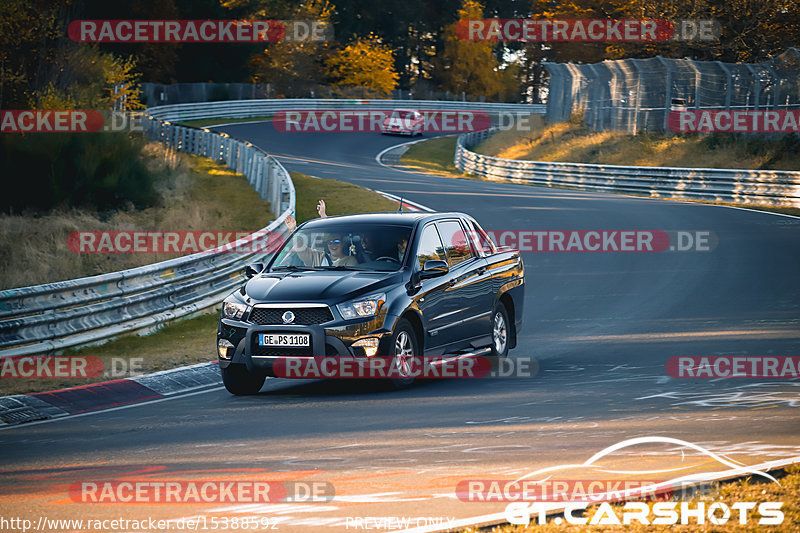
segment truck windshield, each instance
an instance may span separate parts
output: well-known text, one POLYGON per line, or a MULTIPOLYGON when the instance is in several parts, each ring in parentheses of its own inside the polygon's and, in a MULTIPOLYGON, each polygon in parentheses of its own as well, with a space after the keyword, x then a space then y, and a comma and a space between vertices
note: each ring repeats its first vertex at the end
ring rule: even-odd
POLYGON ((411 227, 366 223, 333 223, 322 225, 316 224, 311 228, 302 228, 293 234, 278 253, 271 267, 272 271, 305 269, 385 271, 392 271, 400 269, 404 263, 411 231, 411 227))

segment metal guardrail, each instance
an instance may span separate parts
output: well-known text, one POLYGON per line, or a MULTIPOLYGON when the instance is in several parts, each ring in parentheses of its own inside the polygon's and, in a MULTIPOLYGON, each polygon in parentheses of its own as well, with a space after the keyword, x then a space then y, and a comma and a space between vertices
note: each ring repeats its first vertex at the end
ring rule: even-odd
POLYGON ((786 207, 800 207, 800 172, 726 169, 628 166, 512 160, 493 157, 476 153, 469 149, 487 138, 498 129, 459 135, 453 163, 459 170, 493 179, 547 186, 576 188, 588 190, 634 194, 660 198, 689 199, 761 206, 786 207))
POLYGON ((351 110, 358 108, 377 110, 405 109, 426 110, 478 110, 493 114, 506 113, 534 113, 543 114, 546 108, 545 104, 516 104, 465 102, 450 102, 423 100, 370 100, 348 99, 277 99, 273 100, 243 100, 207 103, 197 103, 166 105, 148 109, 151 116, 158 119, 168 121, 182 121, 207 118, 243 118, 263 116, 269 116, 279 111, 292 110, 351 110))
POLYGON ((0 292, 0 353, 1 357, 54 353, 68 348, 98 343, 127 332, 156 329, 169 320, 185 317, 219 303, 243 281, 242 268, 248 263, 267 259, 271 252, 253 241, 264 242, 265 235, 285 235, 284 219, 295 212, 295 190, 289 174, 280 163, 252 144, 206 130, 173 125, 151 116, 143 118, 144 131, 151 139, 160 141, 170 148, 226 162, 228 167, 245 175, 261 198, 269 202, 276 219, 265 228, 228 246, 137 268, 79 279, 8 290, 0 292))

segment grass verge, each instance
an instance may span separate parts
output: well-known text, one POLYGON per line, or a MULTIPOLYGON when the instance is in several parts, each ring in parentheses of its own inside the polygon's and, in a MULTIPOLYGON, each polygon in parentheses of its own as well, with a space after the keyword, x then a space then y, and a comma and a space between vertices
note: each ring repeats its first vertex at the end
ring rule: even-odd
MULTIPOLYGON (((138 373, 149 373, 213 360, 216 355, 215 337, 219 308, 215 308, 202 315, 170 324, 148 336, 130 335, 113 340, 101 345, 68 351, 64 355, 100 358, 108 369, 113 368, 116 358, 123 358, 128 369, 134 363, 138 373)), ((336 180, 316 178, 292 171, 291 175, 297 192, 296 212, 299 223, 317 216, 316 205, 320 198, 325 199, 328 214, 333 215, 375 211, 392 211, 397 209, 397 204, 370 190, 336 180)), ((102 378, 76 379, 0 379, 0 395, 20 394, 45 391, 82 385, 127 376, 109 375, 102 378)), ((222 196, 222 185, 211 182, 202 186, 203 194, 222 196)), ((227 172, 209 161, 197 158, 196 165, 210 171, 227 172)), ((259 223, 253 229, 263 228, 264 217, 260 216, 259 223)), ((117 359, 118 368, 122 368, 121 360, 117 359)))
MULTIPOLYGON (((757 505, 762 502, 782 502, 783 521, 781 525, 771 526, 757 525, 760 518, 757 509, 749 510, 747 523, 743 525, 739 523, 739 512, 732 509, 727 523, 720 525, 709 524, 708 518, 703 525, 698 525, 696 518, 691 518, 688 525, 644 525, 633 521, 628 525, 571 525, 564 522, 557 525, 552 517, 546 524, 523 526, 500 526, 483 530, 499 533, 550 532, 624 531, 629 532, 662 531, 686 533, 699 531, 733 533, 757 531, 796 532, 800 526, 800 466, 794 465, 784 470, 781 477, 775 472, 770 473, 779 479, 780 484, 759 478, 748 477, 717 485, 717 489, 689 501, 689 509, 697 509, 697 502, 705 502, 705 509, 713 502, 722 502, 729 506, 736 502, 751 502, 757 505)), ((614 514, 621 520, 623 504, 613 504, 614 514)), ((597 508, 590 506, 584 516, 591 518, 597 508)), ((651 521, 654 517, 651 504, 651 511, 648 516, 651 521)), ((715 516, 719 517, 723 514, 721 510, 716 512, 715 516)))
POLYGON ((246 122, 271 120, 274 115, 269 115, 267 116, 262 116, 242 118, 224 118, 204 119, 188 120, 179 122, 180 125, 199 128, 203 128, 220 124, 225 124, 246 122))
POLYGON ((401 156, 399 161, 403 166, 413 170, 417 170, 434 175, 455 178, 476 178, 461 172, 453 165, 453 161, 458 135, 437 137, 419 142, 410 146, 406 152, 401 156))
POLYGON ((593 132, 577 116, 565 123, 547 124, 541 116, 533 116, 527 132, 511 128, 498 132, 478 146, 476 151, 488 155, 508 159, 569 162, 613 165, 720 168, 763 170, 800 170, 800 140, 794 136, 769 137, 756 135, 643 133, 632 135, 619 131, 593 132))
MULTIPOLYGON (((412 145, 400 158, 400 163, 406 168, 444 177, 480 180, 478 176, 462 173, 454 166, 452 161, 457 141, 457 136, 432 138, 412 145)), ((474 148, 476 152, 503 158, 554 161, 558 159, 535 159, 555 152, 555 147, 548 153, 544 148, 528 152, 524 141, 519 140, 520 132, 506 130, 496 134, 474 148)), ((800 208, 758 206, 696 200, 674 200, 742 208, 759 211, 766 211, 796 216, 800 216, 800 208)), ((527 133, 532 136, 537 134, 548 138, 540 142, 544 145, 558 144, 557 138, 549 128, 545 128, 543 118, 531 115, 532 132, 527 133)), ((794 164, 800 169, 800 148, 797 154, 788 155, 784 148, 773 148, 769 159, 774 159, 784 166, 794 164), (776 159, 776 152, 784 155, 776 159), (796 160, 796 163, 786 162, 796 160)), ((703 161, 703 166, 708 167, 707 160, 700 153, 700 148, 695 148, 697 161, 703 161)), ((613 163, 602 162, 606 164, 636 165, 645 163, 625 162, 618 161, 613 163)), ((576 162, 601 163, 597 160, 578 161, 568 158, 563 162, 576 162)), ((744 166, 737 168, 753 168, 757 161, 751 160, 748 167, 744 166)), ((674 166, 698 166, 695 164, 679 165, 672 162, 674 166)), ((579 188, 563 187, 572 190, 585 190, 579 188)), ((735 145, 729 145, 729 149, 734 151, 735 145)), ((593 134, 599 136, 605 134, 593 134)))
POLYGON ((0 379, 0 395, 6 395, 48 391, 134 376, 204 362, 209 362, 215 358, 216 342, 215 334, 218 320, 218 310, 214 312, 172 323, 157 332, 147 336, 131 335, 118 338, 101 345, 71 350, 62 354, 66 356, 75 356, 100 359, 103 363, 104 375, 99 377, 59 379, 55 378, 30 378, 0 379))
POLYGON ((290 172, 296 191, 296 220, 301 223, 318 216, 316 206, 319 199, 323 199, 326 204, 326 211, 329 216, 368 212, 393 211, 398 210, 398 204, 370 190, 351 184, 336 180, 311 177, 297 172, 290 172))
POLYGON ((140 210, 131 205, 116 210, 100 211, 65 209, 0 216, 0 288, 5 289, 77 278, 150 264, 175 257, 180 254, 118 253, 75 253, 67 247, 67 237, 74 231, 185 231, 193 230, 230 231, 254 231, 266 225, 271 217, 268 204, 262 200, 243 177, 217 162, 196 156, 167 151, 158 142, 146 145, 147 163, 159 177, 156 184, 159 200, 155 206, 140 210))

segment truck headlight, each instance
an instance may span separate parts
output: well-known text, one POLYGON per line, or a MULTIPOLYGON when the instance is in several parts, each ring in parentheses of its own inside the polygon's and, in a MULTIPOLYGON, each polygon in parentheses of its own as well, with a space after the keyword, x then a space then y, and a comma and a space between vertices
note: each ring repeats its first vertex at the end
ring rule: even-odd
POLYGON ((222 312, 222 318, 230 318, 240 320, 248 309, 247 305, 234 300, 223 301, 222 312))
POLYGON ((383 303, 386 297, 384 293, 380 293, 337 305, 337 308, 344 319, 348 319, 361 318, 375 316, 383 303))

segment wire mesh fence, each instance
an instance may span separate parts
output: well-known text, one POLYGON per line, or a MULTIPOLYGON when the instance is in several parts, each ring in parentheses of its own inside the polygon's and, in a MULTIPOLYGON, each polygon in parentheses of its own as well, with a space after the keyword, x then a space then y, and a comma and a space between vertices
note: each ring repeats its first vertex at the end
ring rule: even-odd
POLYGON ((752 64, 662 58, 610 60, 592 64, 544 63, 550 75, 547 116, 551 122, 565 122, 575 113, 582 110, 584 122, 595 131, 610 130, 623 130, 634 134, 645 131, 667 131, 670 111, 713 109, 742 110, 800 110, 800 49, 793 47, 768 61, 752 64))

